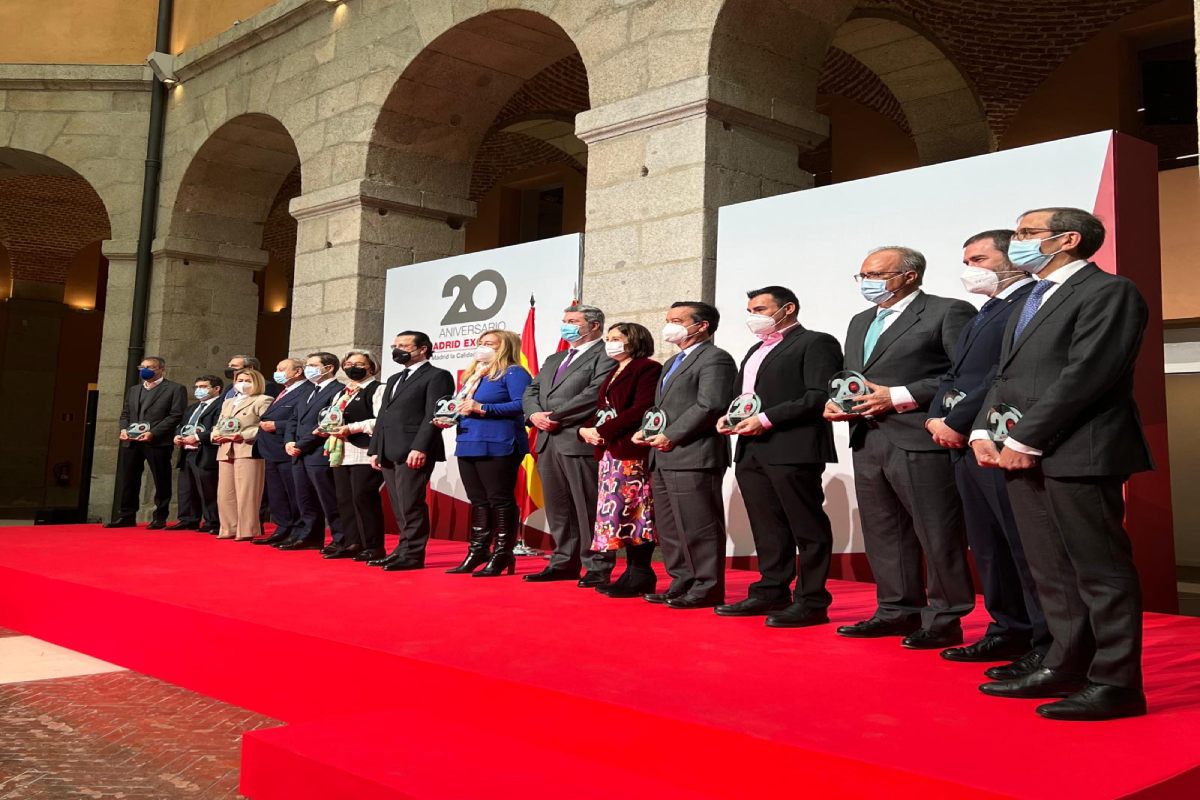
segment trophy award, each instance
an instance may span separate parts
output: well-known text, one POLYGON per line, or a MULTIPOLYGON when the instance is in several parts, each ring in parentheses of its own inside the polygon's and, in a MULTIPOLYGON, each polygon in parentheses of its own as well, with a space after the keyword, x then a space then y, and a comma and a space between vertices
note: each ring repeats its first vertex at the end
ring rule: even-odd
POLYGON ((239 434, 241 427, 240 421, 233 417, 228 417, 219 419, 214 429, 216 435, 226 438, 231 438, 239 434))
POLYGON ((725 419, 724 430, 731 430, 742 422, 759 414, 762 409, 762 401, 756 393, 746 393, 740 395, 733 400, 728 409, 725 419))
POLYGON ((136 439, 150 432, 151 426, 149 423, 141 422, 134 422, 127 426, 126 430, 127 436, 131 439, 136 439))
POLYGON ((843 371, 835 374, 829 381, 830 400, 845 413, 857 413, 854 408, 860 398, 870 393, 866 378, 859 373, 852 371, 843 371))
POLYGON ((953 387, 943 395, 941 406, 943 413, 947 413, 953 409, 967 394, 953 387))
POLYGON ((667 426, 667 417, 664 411, 657 407, 651 407, 644 414, 641 426, 640 431, 644 439, 648 439, 663 432, 667 426))
POLYGON ((987 423, 987 429, 989 437, 998 448, 1002 448, 1004 443, 1009 437, 1009 433, 1022 417, 1021 412, 1012 406, 1005 404, 998 404, 988 410, 987 423))
POLYGON ((188 424, 181 427, 179 434, 180 436, 185 438, 202 435, 206 430, 203 425, 195 424, 196 425, 188 424))
POLYGON ((596 413, 595 426, 598 427, 615 418, 619 414, 616 410, 610 406, 605 405, 599 408, 596 413))
POLYGON ((344 424, 344 415, 342 411, 336 407, 330 406, 319 412, 318 419, 318 431, 329 434, 344 424))
POLYGON ((439 399, 436 403, 433 419, 441 422, 448 426, 458 423, 462 416, 461 410, 463 398, 458 395, 450 395, 439 399))

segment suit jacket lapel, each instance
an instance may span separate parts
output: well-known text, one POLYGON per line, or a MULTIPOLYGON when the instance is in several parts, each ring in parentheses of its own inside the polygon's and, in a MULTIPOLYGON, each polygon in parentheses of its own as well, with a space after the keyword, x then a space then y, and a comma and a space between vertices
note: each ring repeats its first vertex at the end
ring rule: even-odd
POLYGON ((861 313, 853 318, 847 332, 847 339, 844 352, 844 367, 849 370, 860 371, 864 369, 863 358, 863 353, 865 336, 874 312, 867 313, 861 313))
POLYGON ((868 368, 879 359, 882 354, 910 328, 918 321, 926 303, 926 297, 923 293, 912 300, 910 304, 880 336, 875 345, 868 362, 864 365, 864 369, 868 368))
MULTIPOLYGON (((1022 332, 1020 337, 1012 346, 1005 361, 1010 360, 1029 338, 1034 331, 1065 302, 1073 294, 1075 286, 1098 272, 1099 268, 1090 263, 1060 286, 1045 300, 1022 332)), ((1020 308, 1015 312, 1019 318, 1020 308)))
MULTIPOLYGON (((552 384, 548 393, 553 393, 559 386, 566 381, 567 377, 580 367, 581 363, 587 359, 595 348, 594 344, 588 351, 581 353, 577 353, 558 380, 554 381, 552 372, 552 384)), ((563 351, 563 357, 564 359, 569 351, 563 351)), ((554 370, 557 372, 557 362, 554 370)))
POLYGON ((955 371, 961 366, 966 353, 974 341, 987 326, 993 323, 998 316, 1012 306, 1017 314, 1032 290, 1034 283, 1029 283, 1020 288, 1006 299, 1006 302, 996 304, 983 321, 976 325, 969 323, 964 329, 956 355, 955 371))
POLYGON ((801 325, 797 324, 785 333, 782 340, 766 355, 759 367, 759 375, 777 356, 795 346, 800 339, 805 330, 801 325))
POLYGON ((689 355, 685 356, 682 362, 678 366, 675 372, 671 376, 665 387, 661 391, 662 396, 665 397, 681 375, 692 367, 692 366, 707 347, 711 346, 711 342, 705 341, 696 347, 689 355))

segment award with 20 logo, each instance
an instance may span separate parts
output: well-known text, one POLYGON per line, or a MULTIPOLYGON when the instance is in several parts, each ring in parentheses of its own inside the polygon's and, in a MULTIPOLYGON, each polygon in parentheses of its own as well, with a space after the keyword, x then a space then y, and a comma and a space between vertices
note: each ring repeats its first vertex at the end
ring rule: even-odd
POLYGON ((829 384, 830 400, 845 413, 857 413, 855 407, 860 398, 870 393, 866 378, 859 373, 852 371, 843 371, 835 374, 830 380, 829 384))
POLYGON ((722 426, 723 430, 731 430, 744 421, 759 414, 762 409, 762 401, 756 393, 744 393, 735 398, 730 404, 722 426))
POLYGON ((640 431, 642 435, 643 439, 649 439, 663 432, 667 426, 668 421, 666 413, 661 409, 657 407, 651 407, 644 414, 640 431))
POLYGON ((1021 419, 1022 413, 1014 407, 1006 404, 999 404, 988 409, 987 424, 987 430, 989 437, 996 445, 998 449, 1002 449, 1005 441, 1009 438, 1010 432, 1021 419))

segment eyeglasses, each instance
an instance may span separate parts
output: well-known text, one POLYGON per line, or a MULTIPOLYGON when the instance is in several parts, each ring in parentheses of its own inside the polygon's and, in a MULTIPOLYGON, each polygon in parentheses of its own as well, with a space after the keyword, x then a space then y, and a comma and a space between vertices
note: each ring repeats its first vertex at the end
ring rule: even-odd
POLYGON ((861 282, 863 280, 876 280, 883 279, 889 276, 894 276, 904 274, 904 271, 895 271, 891 272, 876 272, 860 273, 853 275, 853 279, 857 282, 861 282))
POLYGON ((1036 234, 1045 233, 1060 235, 1067 232, 1054 229, 1044 228, 1019 228, 1014 233, 1014 238, 1021 241, 1037 238, 1036 234))

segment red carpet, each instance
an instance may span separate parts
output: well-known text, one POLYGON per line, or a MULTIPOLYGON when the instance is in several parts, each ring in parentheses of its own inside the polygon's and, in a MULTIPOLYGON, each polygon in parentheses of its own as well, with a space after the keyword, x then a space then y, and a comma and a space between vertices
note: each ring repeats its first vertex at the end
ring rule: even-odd
MULTIPOLYGON (((979 667, 946 663, 933 652, 905 652, 894 639, 850 642, 835 636, 831 626, 795 631, 766 629, 761 619, 721 619, 706 611, 680 611, 609 599, 568 584, 531 585, 514 578, 484 580, 441 574, 462 554, 461 544, 434 541, 425 572, 384 573, 347 561, 324 562, 313 552, 285 553, 197 534, 50 526, 0 529, 0 623, 289 722, 289 726, 246 736, 242 788, 251 798, 433 798, 524 797, 733 798, 817 790, 839 797, 1200 797, 1200 619, 1147 615, 1146 669, 1150 716, 1095 725, 1054 723, 1033 714, 1034 701, 1003 701, 978 693, 979 667)), ((857 620, 873 609, 873 586, 835 583, 834 624, 857 620)), ((754 574, 731 572, 730 597, 740 597, 754 574)), ((978 636, 984 620, 978 611, 968 622, 967 637, 978 636)), ((544 561, 523 558, 519 572, 536 571, 544 561)))

